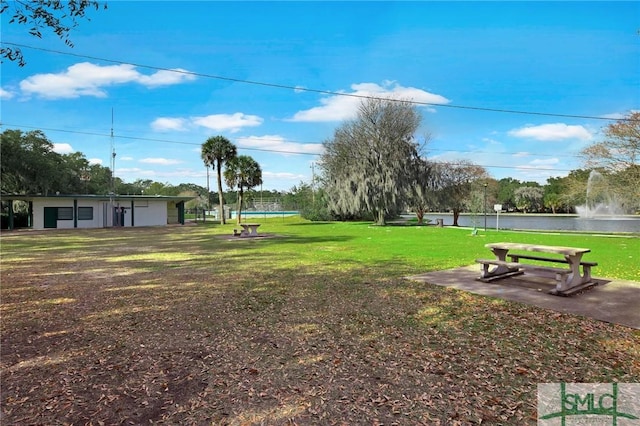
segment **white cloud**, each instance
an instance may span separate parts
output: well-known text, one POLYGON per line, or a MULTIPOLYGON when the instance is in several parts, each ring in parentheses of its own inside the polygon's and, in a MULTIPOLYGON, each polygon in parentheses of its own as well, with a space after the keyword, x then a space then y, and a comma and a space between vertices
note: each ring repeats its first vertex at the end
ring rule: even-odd
POLYGON ((54 143, 53 146, 53 151, 59 154, 67 154, 72 153, 75 151, 74 150, 70 144, 66 143, 54 143))
POLYGON ((101 165, 103 162, 103 160, 98 158, 91 158, 87 160, 90 165, 101 165))
POLYGON ((159 132, 168 131, 186 131, 194 127, 203 127, 221 132, 226 131, 231 133, 235 133, 246 127, 251 127, 260 126, 264 121, 261 117, 238 112, 233 114, 213 114, 205 116, 192 117, 188 118, 174 117, 160 117, 154 120, 151 124, 152 129, 159 132))
POLYGON ((493 145, 502 145, 502 143, 496 140, 491 138, 485 138, 487 137, 483 138, 482 137, 482 141, 486 143, 486 144, 493 145))
POLYGON ((183 131, 187 130, 185 126, 186 126, 187 122, 184 118, 180 118, 160 117, 153 121, 151 124, 152 129, 158 131, 183 131))
POLYGON ((127 156, 123 156, 125 157, 120 157, 119 160, 122 161, 132 161, 133 159, 133 157, 127 156))
POLYGON ((108 96, 104 88, 118 84, 137 83, 150 87, 181 83, 182 81, 193 80, 195 76, 188 74, 184 74, 184 69, 180 72, 160 71, 147 76, 138 72, 133 65, 126 64, 105 66, 96 65, 88 62, 73 64, 63 72, 59 73, 37 74, 20 81, 20 87, 24 94, 39 96, 46 99, 75 98, 83 96, 90 96, 102 98, 108 96))
POLYGON ((394 82, 385 81, 382 86, 375 83, 366 83, 354 84, 351 86, 352 92, 346 92, 342 91, 343 95, 335 95, 324 98, 320 100, 321 106, 297 112, 289 121, 304 122, 319 122, 342 121, 356 117, 358 107, 365 97, 389 98, 431 104, 446 104, 450 102, 448 99, 440 95, 433 94, 417 88, 401 86, 394 82))
POLYGON ((29 77, 19 83, 23 93, 38 95, 44 98, 52 99, 61 98, 75 98, 83 96, 106 97, 106 93, 101 87, 133 81, 137 78, 138 74, 131 65, 117 65, 101 67, 90 63, 78 63, 67 68, 65 72, 54 74, 39 74, 29 77))
POLYGON ((232 114, 216 114, 200 117, 193 117, 192 122, 196 125, 217 131, 228 131, 232 133, 236 132, 245 127, 253 127, 261 125, 263 121, 261 117, 253 115, 248 115, 240 112, 232 114))
POLYGON ((168 165, 172 165, 181 163, 181 161, 175 159, 157 158, 144 158, 140 160, 139 161, 139 162, 149 164, 168 165))
POLYGON ((190 81, 195 79, 195 76, 186 70, 179 68, 169 70, 161 70, 149 76, 144 75, 140 75, 137 81, 141 84, 151 87, 155 87, 178 84, 184 81, 190 81))
POLYGON ((561 163, 560 159, 552 158, 553 159, 539 160, 535 160, 523 165, 515 166, 510 177, 523 181, 534 181, 542 184, 546 184, 547 178, 565 176, 569 173, 563 170, 558 170, 557 168, 561 163))
POLYGON ((120 177, 125 175, 134 176, 137 178, 141 176, 149 177, 151 176, 155 176, 156 172, 152 170, 146 170, 138 168, 117 168, 116 166, 115 172, 115 176, 120 176, 120 177))
POLYGON ((286 172, 273 172, 263 171, 263 178, 266 179, 292 180, 297 182, 303 180, 308 177, 301 174, 297 174, 286 172))
POLYGON ((127 175, 130 179, 147 178, 153 179, 162 178, 168 178, 166 179, 177 178, 183 179, 190 178, 201 178, 207 175, 205 171, 195 171, 191 169, 175 169, 175 168, 159 170, 153 170, 137 168, 122 168, 120 169, 116 169, 116 176, 122 177, 127 175))
POLYGON ((521 138, 529 138, 541 141, 553 141, 571 139, 577 139, 585 141, 590 140, 594 137, 585 127, 578 125, 569 125, 562 123, 554 123, 550 124, 547 124, 535 126, 526 126, 522 128, 509 131, 508 135, 521 138))
POLYGON ((557 158, 550 158, 546 159, 536 159, 531 161, 530 164, 535 167, 546 168, 550 168, 550 166, 555 165, 559 163, 559 159, 557 158))
POLYGON ((14 93, 4 89, 0 88, 0 99, 8 100, 14 97, 14 93))
POLYGON ((514 157, 518 158, 527 157, 531 155, 530 153, 525 151, 520 151, 522 152, 517 152, 513 154, 513 158, 514 157))
POLYGON ((299 143, 286 141, 283 137, 276 135, 266 135, 262 136, 253 136, 238 138, 236 141, 239 147, 268 150, 271 151, 278 151, 284 154, 295 154, 299 153, 312 154, 320 154, 324 151, 322 144, 310 143, 299 143))
POLYGON ((557 176, 559 172, 555 169, 560 162, 559 158, 547 158, 545 159, 535 159, 525 164, 514 166, 515 171, 511 177, 524 181, 533 181, 544 184, 549 177, 557 176))

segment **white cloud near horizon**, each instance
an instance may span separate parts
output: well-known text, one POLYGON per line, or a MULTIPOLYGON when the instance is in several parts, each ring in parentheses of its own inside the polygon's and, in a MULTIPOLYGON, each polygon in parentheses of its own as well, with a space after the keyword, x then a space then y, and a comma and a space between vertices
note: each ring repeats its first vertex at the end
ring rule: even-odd
POLYGON ((98 158, 91 158, 87 160, 90 165, 101 165, 103 162, 103 160, 98 158))
POLYGON ((281 152, 281 153, 286 155, 295 154, 321 154, 324 150, 322 144, 308 143, 299 143, 287 141, 282 137, 277 135, 265 135, 261 136, 253 136, 238 138, 236 141, 238 145, 238 148, 247 148, 258 149, 281 152))
POLYGON ((307 176, 300 174, 291 173, 287 172, 275 172, 263 171, 263 178, 270 179, 293 180, 297 181, 304 180, 307 176))
POLYGON ((342 95, 333 95, 320 99, 321 105, 305 110, 299 111, 286 121, 301 122, 322 122, 341 121, 354 118, 357 113, 358 107, 364 98, 369 97, 384 98, 410 101, 431 104, 448 104, 450 100, 442 96, 411 87, 404 87, 392 81, 386 81, 381 85, 374 83, 360 83, 351 85, 352 92, 341 91, 342 95))
POLYGON ((249 115, 239 112, 232 114, 212 114, 207 116, 197 117, 192 117, 191 122, 196 125, 217 131, 227 131, 234 133, 245 127, 253 127, 261 125, 264 121, 261 117, 254 115, 249 115))
POLYGON ((183 178, 200 178, 206 176, 206 171, 195 171, 187 168, 177 169, 173 169, 153 170, 137 168, 122 168, 120 169, 116 169, 116 176, 122 177, 123 176, 130 176, 137 179, 143 176, 146 178, 172 178, 176 177, 183 178))
POLYGON ((33 95, 48 99, 62 99, 77 98, 83 96, 89 96, 103 98, 107 96, 105 88, 119 84, 136 83, 152 88, 156 87, 176 84, 195 79, 194 75, 188 74, 184 69, 166 70, 158 71, 150 75, 144 75, 137 71, 135 66, 126 64, 102 66, 86 62, 70 65, 65 71, 58 73, 37 74, 20 81, 20 87, 24 95, 33 95))
POLYGON ((70 144, 66 143, 54 143, 53 146, 53 151, 59 154, 69 154, 74 152, 74 150, 70 144))
POLYGON ((140 178, 140 176, 152 177, 157 175, 156 171, 150 170, 146 170, 138 168, 116 168, 114 175, 120 177, 127 175, 135 176, 136 178, 140 178))
POLYGON ((157 158, 144 158, 138 161, 141 163, 149 164, 166 165, 174 165, 183 162, 175 159, 157 158))
POLYGON ((586 128, 580 125, 569 125, 562 123, 552 123, 535 126, 526 126, 519 129, 513 129, 508 132, 509 135, 520 138, 528 138, 543 141, 554 141, 572 139, 578 139, 584 141, 592 140, 593 136, 586 128))

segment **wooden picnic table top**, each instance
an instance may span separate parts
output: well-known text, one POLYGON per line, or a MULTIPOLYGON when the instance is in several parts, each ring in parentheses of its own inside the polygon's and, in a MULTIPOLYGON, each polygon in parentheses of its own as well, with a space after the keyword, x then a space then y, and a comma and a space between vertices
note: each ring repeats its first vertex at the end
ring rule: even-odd
POLYGON ((508 250, 516 250, 536 252, 542 252, 572 256, 576 256, 579 254, 583 254, 591 251, 590 249, 586 248, 541 245, 537 244, 530 244, 506 242, 500 242, 496 243, 489 243, 484 246, 491 249, 508 250))

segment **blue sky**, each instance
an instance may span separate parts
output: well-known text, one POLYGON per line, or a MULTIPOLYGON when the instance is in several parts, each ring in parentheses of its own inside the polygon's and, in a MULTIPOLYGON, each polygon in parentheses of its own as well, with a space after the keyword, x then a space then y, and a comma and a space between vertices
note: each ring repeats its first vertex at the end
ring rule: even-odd
POLYGON ((601 139, 601 131, 610 121, 640 107, 640 2, 248 2, 108 1, 108 10, 92 11, 71 34, 73 49, 48 32, 40 40, 28 35, 25 28, 7 24, 9 17, 2 14, 2 42, 21 44, 28 64, 22 68, 11 62, 3 62, 0 88, 2 129, 43 130, 59 152, 81 151, 91 161, 110 166, 112 109, 117 176, 130 183, 139 178, 174 184, 192 182, 206 187, 206 171, 200 157, 200 146, 209 136, 226 135, 243 153, 256 159, 263 169, 264 189, 286 190, 311 178, 311 165, 322 151, 322 145, 341 123, 354 117, 359 98, 339 94, 401 98, 418 102, 424 123, 416 136, 421 139, 430 134, 426 157, 444 161, 469 160, 485 167, 494 178, 510 177, 543 183, 551 176, 563 176, 582 165, 578 152, 584 147, 601 139), (514 110, 533 114, 507 113, 496 110, 514 110))

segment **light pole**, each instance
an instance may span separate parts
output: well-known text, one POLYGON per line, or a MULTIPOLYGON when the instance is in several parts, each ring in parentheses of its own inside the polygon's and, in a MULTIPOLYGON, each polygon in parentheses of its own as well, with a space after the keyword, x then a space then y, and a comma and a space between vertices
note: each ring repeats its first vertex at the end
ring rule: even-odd
POLYGON ((484 229, 486 233, 487 227, 487 211, 486 207, 487 199, 487 183, 484 183, 484 209, 483 207, 484 213, 484 229))

